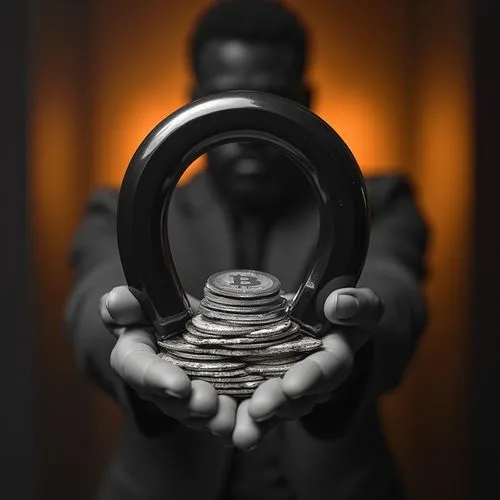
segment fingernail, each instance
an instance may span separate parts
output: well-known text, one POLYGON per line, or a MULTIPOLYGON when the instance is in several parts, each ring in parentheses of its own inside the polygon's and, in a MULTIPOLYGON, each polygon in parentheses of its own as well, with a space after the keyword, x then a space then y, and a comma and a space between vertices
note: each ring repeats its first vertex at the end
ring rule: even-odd
POLYGON ((113 289, 106 295, 105 302, 105 306, 108 314, 112 320, 113 321, 115 321, 115 319, 112 315, 110 309, 110 298, 113 293, 114 289, 113 289))
POLYGON ((334 312, 335 316, 339 319, 347 319, 352 318, 356 314, 358 307, 358 302, 357 298, 351 295, 342 294, 338 294, 334 303, 334 312))

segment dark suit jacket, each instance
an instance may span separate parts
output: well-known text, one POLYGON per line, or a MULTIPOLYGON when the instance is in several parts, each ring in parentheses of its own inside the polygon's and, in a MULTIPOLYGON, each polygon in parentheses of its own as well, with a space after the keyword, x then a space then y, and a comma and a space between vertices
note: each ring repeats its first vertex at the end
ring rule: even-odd
MULTIPOLYGON (((397 480, 377 418, 376 401, 379 395, 397 386, 410 359, 425 321, 425 310, 420 288, 426 243, 426 228, 416 208, 408 183, 398 175, 366 179, 372 218, 372 233, 367 260, 359 284, 373 289, 385 303, 385 313, 376 331, 373 343, 373 361, 369 364, 361 362, 361 371, 370 376, 354 376, 330 403, 318 406, 310 416, 299 421, 287 422, 278 430, 283 468, 298 499, 375 500, 386 499, 397 480)), ((108 500, 217 499, 226 478, 232 450, 220 445, 216 438, 184 427, 162 415, 147 403, 139 400, 112 371, 108 360, 115 341, 101 323, 98 312, 99 298, 115 286, 125 284, 116 245, 116 225, 117 191, 103 188, 94 193, 74 240, 71 259, 75 272, 75 284, 67 304, 66 324, 74 344, 79 365, 96 383, 119 402, 126 414, 122 443, 101 491, 102 498, 108 500)), ((191 183, 177 191, 170 206, 169 225, 173 258, 185 291, 200 298, 205 280, 213 272, 234 267, 233 243, 226 215, 210 187, 205 175, 201 174, 191 183)), ((263 269, 279 277, 286 293, 297 289, 313 251, 318 230, 318 221, 314 210, 290 210, 290 214, 280 218, 271 232, 263 269)))

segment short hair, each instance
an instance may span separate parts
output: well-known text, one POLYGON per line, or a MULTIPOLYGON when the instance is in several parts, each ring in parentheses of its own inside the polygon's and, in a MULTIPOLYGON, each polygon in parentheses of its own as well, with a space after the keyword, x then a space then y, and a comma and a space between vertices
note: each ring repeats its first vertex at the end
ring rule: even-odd
POLYGON ((191 34, 189 53, 195 74, 198 74, 198 58, 202 48, 210 41, 221 40, 239 40, 247 42, 274 43, 291 47, 297 54, 300 74, 305 71, 307 52, 307 30, 298 17, 278 0, 271 1, 261 0, 222 0, 209 8, 201 14, 191 34))

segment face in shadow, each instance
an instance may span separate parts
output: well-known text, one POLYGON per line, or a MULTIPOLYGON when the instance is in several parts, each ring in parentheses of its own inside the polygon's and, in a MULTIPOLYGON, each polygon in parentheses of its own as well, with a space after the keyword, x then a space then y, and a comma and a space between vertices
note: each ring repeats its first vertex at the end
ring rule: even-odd
MULTIPOLYGON (((277 210, 293 200, 300 198, 308 184, 298 166, 271 144, 254 141, 228 143, 213 149, 207 153, 208 163, 208 173, 220 195, 233 207, 243 211, 264 212, 270 209, 277 210)), ((276 94, 293 100, 308 107, 310 103, 310 90, 303 84, 300 63, 300 55, 295 53, 293 48, 274 44, 224 40, 210 42, 202 50, 199 56, 198 73, 198 86, 193 92, 193 99, 223 91, 234 90, 256 90, 276 94)))

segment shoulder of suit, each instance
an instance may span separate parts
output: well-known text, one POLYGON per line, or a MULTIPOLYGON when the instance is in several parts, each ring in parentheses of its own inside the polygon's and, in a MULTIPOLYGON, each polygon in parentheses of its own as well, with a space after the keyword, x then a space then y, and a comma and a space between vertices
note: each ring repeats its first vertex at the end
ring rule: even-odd
POLYGON ((119 192, 118 188, 110 187, 100 187, 94 190, 93 189, 87 204, 87 212, 95 213, 104 212, 108 212, 116 216, 117 211, 119 192))
MULTIPOLYGON (((206 179, 204 174, 199 174, 193 180, 186 184, 178 187, 175 191, 170 204, 169 210, 178 214, 188 215, 207 210, 214 201, 214 196, 206 179)), ((109 212, 115 216, 117 213, 119 194, 119 189, 112 187, 102 187, 95 189, 91 194, 87 206, 87 211, 94 213, 99 212, 109 212)))
POLYGON ((399 174, 385 174, 387 175, 367 176, 365 180, 366 187, 369 203, 373 213, 375 213, 392 203, 396 199, 403 197, 412 197, 413 193, 413 189, 410 180, 403 175, 399 174))

